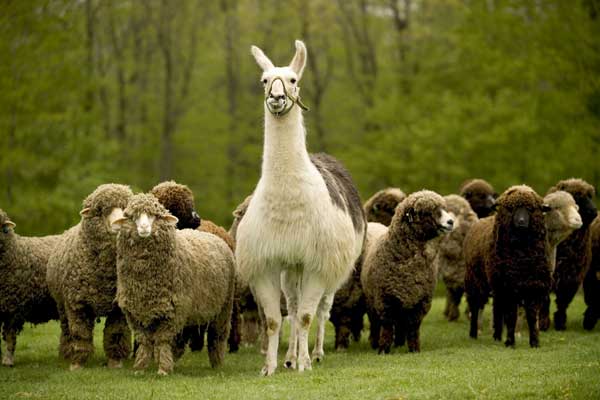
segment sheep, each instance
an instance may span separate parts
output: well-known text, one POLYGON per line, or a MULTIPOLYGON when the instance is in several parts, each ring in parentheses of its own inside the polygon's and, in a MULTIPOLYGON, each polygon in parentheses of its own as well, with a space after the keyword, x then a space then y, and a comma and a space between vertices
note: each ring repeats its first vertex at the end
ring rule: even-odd
POLYGON ((398 188, 391 187, 379 191, 376 193, 364 203, 363 208, 368 222, 377 222, 387 226, 389 226, 396 207, 400 202, 406 198, 406 194, 398 188))
POLYGON ((60 239, 59 235, 40 237, 26 237, 18 235, 14 231, 16 224, 12 222, 6 212, 0 209, 0 276, 0 326, 6 345, 6 350, 2 358, 2 365, 12 367, 14 363, 14 355, 17 337, 26 322, 37 324, 59 319, 55 301, 50 295, 46 281, 46 272, 47 262, 51 252, 60 239))
POLYGON ((465 290, 471 314, 470 337, 477 338, 478 316, 491 293, 493 293, 494 339, 501 340, 503 325, 506 321, 507 331, 506 346, 515 346, 515 329, 518 306, 522 304, 525 310, 530 333, 529 343, 531 347, 539 347, 538 313, 549 292, 551 285, 551 268, 547 250, 547 230, 545 224, 544 212, 549 211, 542 198, 532 189, 525 185, 509 187, 497 200, 496 215, 482 219, 475 223, 466 236, 464 242, 464 252, 466 264, 465 283, 465 290))
POLYGON ((584 294, 584 299, 587 306, 584 314, 583 327, 587 330, 593 330, 600 316, 600 217, 597 217, 591 225, 592 259, 590 266, 583 282, 584 294))
POLYGON ((258 47, 252 46, 251 50, 257 63, 263 69, 265 123, 263 157, 261 176, 247 210, 237 229, 236 256, 241 277, 248 282, 265 314, 267 323, 268 345, 266 361, 261 373, 265 376, 271 376, 276 370, 279 335, 282 319, 280 308, 280 291, 285 292, 291 325, 289 346, 284 365, 302 372, 313 368, 308 349, 308 332, 316 315, 318 329, 312 358, 318 361, 323 358, 324 327, 332 305, 335 292, 350 275, 363 247, 366 230, 366 221, 358 192, 348 172, 338 160, 326 154, 310 155, 307 151, 302 109, 306 109, 299 97, 299 83, 306 63, 307 51, 303 42, 296 40, 296 52, 289 66, 276 67, 258 47))
POLYGON ((157 197, 163 206, 179 219, 177 226, 178 229, 196 229, 213 234, 224 240, 231 249, 235 251, 233 238, 225 229, 206 219, 201 219, 195 209, 193 192, 185 185, 179 184, 173 181, 166 181, 157 185, 149 191, 156 197, 157 197))
POLYGON ((370 221, 367 225, 367 235, 365 241, 365 247, 361 255, 355 264, 355 268, 351 276, 348 280, 335 294, 333 305, 330 314, 330 320, 335 328, 335 349, 340 350, 348 348, 349 344, 350 334, 358 343, 363 328, 364 318, 366 311, 366 303, 360 280, 363 262, 367 252, 372 248, 375 240, 387 231, 387 227, 380 223, 370 221))
MULTIPOLYGON (((235 246, 233 238, 225 229, 206 219, 201 219, 195 209, 194 202, 194 195, 190 188, 185 185, 177 183, 173 181, 165 181, 155 186, 150 191, 169 212, 174 216, 178 218, 177 229, 195 229, 215 235, 227 243, 232 251, 235 251, 235 246)), ((229 344, 230 352, 238 351, 240 340, 239 323, 238 319, 239 313, 239 300, 236 292, 236 298, 234 302, 234 311, 232 314, 232 320, 231 335, 229 339, 229 344)), ((199 351, 203 349, 205 327, 198 327, 188 326, 184 334, 185 340, 189 340, 190 349, 193 351, 199 351)))
POLYGON ((497 195, 493 187, 486 181, 482 179, 471 179, 464 182, 461 186, 459 191, 461 196, 465 198, 469 203, 472 209, 480 219, 489 216, 492 212, 497 195))
POLYGON ((48 288, 57 305, 61 328, 59 355, 71 361, 70 370, 82 368, 93 352, 93 337, 94 321, 101 316, 106 316, 104 332, 104 349, 108 359, 108 368, 122 368, 122 360, 129 356, 131 344, 131 334, 124 316, 114 301, 116 290, 116 234, 111 228, 111 223, 122 216, 122 212, 133 193, 128 186, 116 184, 105 184, 100 186, 83 201, 83 208, 80 213, 82 221, 61 235, 61 239, 50 255, 47 267, 47 276, 48 288))
POLYGON ((224 241, 211 234, 190 229, 176 230, 178 220, 167 211, 152 194, 137 194, 131 198, 122 218, 112 222, 119 232, 117 238, 117 301, 140 344, 135 356, 134 369, 143 370, 148 367, 153 355, 157 362, 159 375, 167 375, 173 371, 175 359, 183 353, 183 346, 178 339, 186 326, 208 324, 208 353, 211 367, 219 367, 222 363, 229 331, 235 285, 235 261, 231 250, 224 241))
POLYGON ((387 232, 378 238, 366 255, 361 276, 361 281, 367 302, 367 307, 371 328, 371 346, 378 349, 380 353, 389 353, 393 339, 398 346, 403 344, 406 338, 409 352, 420 352, 419 334, 421 322, 431 307, 431 303, 436 282, 436 274, 431 261, 428 256, 428 244, 441 234, 452 230, 453 221, 450 215, 446 212, 444 199, 436 193, 427 190, 423 190, 410 195, 397 207, 387 232))
POLYGON ((579 288, 590 265, 592 256, 591 243, 591 231, 590 226, 597 215, 597 210, 594 202, 595 188, 584 180, 572 178, 559 182, 549 190, 548 194, 561 190, 568 192, 572 195, 579 208, 579 212, 583 223, 581 227, 570 235, 562 242, 558 246, 556 254, 556 265, 553 276, 557 310, 554 314, 554 326, 556 330, 565 330, 567 318, 566 310, 579 288))
POLYGON ((451 215, 454 222, 454 230, 448 234, 443 236, 438 246, 438 251, 434 260, 435 267, 439 274, 442 278, 446 287, 446 304, 444 312, 444 316, 450 321, 454 321, 458 319, 459 315, 459 307, 464 290, 465 270, 465 262, 463 252, 463 242, 466 235, 473 224, 478 220, 477 216, 473 211, 467 200, 460 196, 452 194, 444 197, 446 204, 446 209, 451 215))

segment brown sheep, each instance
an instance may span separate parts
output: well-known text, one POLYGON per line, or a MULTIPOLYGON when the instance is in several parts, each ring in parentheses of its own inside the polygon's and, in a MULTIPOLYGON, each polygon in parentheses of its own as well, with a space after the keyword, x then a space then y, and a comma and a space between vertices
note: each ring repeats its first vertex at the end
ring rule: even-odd
POLYGON ((410 353, 420 351, 419 331, 422 320, 431 307, 431 302, 436 281, 436 274, 428 254, 428 243, 439 236, 442 232, 452 230, 453 221, 445 209, 445 203, 442 197, 434 192, 423 190, 410 195, 397 207, 388 231, 377 240, 372 250, 368 251, 363 266, 361 281, 367 302, 368 313, 371 326, 371 346, 379 349, 379 353, 389 353, 392 343, 403 344, 406 339, 410 353))
POLYGON ((530 347, 539 347, 538 313, 549 292, 551 285, 550 261, 548 256, 546 243, 547 237, 544 214, 549 208, 543 204, 543 199, 528 186, 522 185, 508 188, 497 200, 497 215, 479 220, 467 234, 464 243, 464 251, 467 270, 465 276, 465 289, 471 314, 470 337, 477 338, 478 314, 493 292, 494 340, 501 340, 504 322, 507 327, 506 346, 515 346, 515 330, 518 305, 524 305, 530 333, 530 347))
POLYGON ((436 269, 443 280, 446 287, 446 305, 444 314, 449 321, 454 321, 458 319, 459 315, 459 307, 464 290, 465 270, 465 262, 463 252, 463 242, 466 235, 473 224, 478 220, 477 216, 471 208, 467 200, 457 195, 449 195, 444 197, 446 204, 446 209, 454 219, 454 227, 453 231, 442 237, 437 247, 438 251, 434 261, 436 269))
POLYGON ((566 310, 583 281, 591 262, 592 252, 591 230, 590 226, 597 215, 597 210, 593 201, 595 196, 595 188, 583 180, 573 178, 561 181, 551 188, 548 193, 552 193, 561 190, 565 191, 571 194, 578 206, 583 224, 581 228, 572 233, 568 238, 558 245, 556 257, 556 267, 554 271, 554 291, 556 295, 556 303, 557 309, 554 315, 554 326, 556 330, 565 330, 567 318, 566 310))
POLYGON ((406 198, 406 194, 398 188, 386 188, 376 193, 365 202, 363 206, 368 222, 377 222, 386 226, 390 225, 396 207, 400 202, 406 198))
POLYGON ((597 217, 591 225, 592 259, 590 266, 583 283, 584 293, 584 299, 587 306, 584 314, 583 327, 587 330, 593 330, 600 316, 600 217, 597 217))
POLYGON ((493 187, 489 183, 482 179, 472 179, 464 182, 461 186, 460 190, 460 195, 466 199, 475 213, 477 214, 478 218, 484 218, 492 214, 496 196, 497 195, 493 187))

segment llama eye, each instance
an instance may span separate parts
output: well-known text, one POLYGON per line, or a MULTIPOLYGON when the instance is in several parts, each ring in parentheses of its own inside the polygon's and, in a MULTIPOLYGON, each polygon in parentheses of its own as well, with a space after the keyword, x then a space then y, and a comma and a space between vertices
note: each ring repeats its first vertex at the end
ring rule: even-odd
POLYGON ((290 82, 293 84, 295 84, 297 80, 295 78, 291 78, 293 79, 290 79, 290 82))
POLYGON ((267 84, 267 80, 265 77, 262 81, 262 82, 265 86, 267 84))

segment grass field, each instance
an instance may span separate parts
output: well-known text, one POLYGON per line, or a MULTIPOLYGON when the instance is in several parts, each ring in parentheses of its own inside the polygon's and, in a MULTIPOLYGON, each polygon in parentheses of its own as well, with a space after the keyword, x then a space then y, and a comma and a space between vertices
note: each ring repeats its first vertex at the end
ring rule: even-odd
MULTIPOLYGON (((122 370, 109 370, 103 366, 105 360, 101 347, 101 326, 96 326, 95 334, 96 353, 84 370, 69 373, 67 363, 58 360, 56 351, 59 326, 55 323, 34 327, 27 326, 19 338, 14 368, 0 368, 0 398, 29 399, 314 399, 394 399, 455 398, 500 399, 523 398, 600 399, 600 326, 592 332, 583 331, 581 323, 584 306, 582 297, 578 295, 569 309, 568 331, 562 332, 550 331, 541 335, 541 348, 529 349, 526 332, 517 341, 516 349, 509 349, 492 340, 489 325, 489 306, 486 310, 485 333, 476 341, 468 338, 467 322, 462 315, 458 323, 448 323, 442 318, 443 298, 437 297, 422 327, 422 353, 409 355, 405 349, 396 349, 389 355, 378 355, 368 347, 365 333, 360 343, 352 345, 349 351, 341 353, 333 352, 332 326, 328 326, 325 361, 303 375, 280 368, 274 377, 262 378, 257 376, 264 359, 255 348, 243 348, 239 353, 227 356, 225 366, 217 371, 210 368, 205 350, 200 353, 186 353, 176 366, 175 373, 167 377, 157 377, 155 367, 141 375, 134 375, 130 360, 122 370)), ((282 346, 279 359, 281 363, 285 353, 282 346)))

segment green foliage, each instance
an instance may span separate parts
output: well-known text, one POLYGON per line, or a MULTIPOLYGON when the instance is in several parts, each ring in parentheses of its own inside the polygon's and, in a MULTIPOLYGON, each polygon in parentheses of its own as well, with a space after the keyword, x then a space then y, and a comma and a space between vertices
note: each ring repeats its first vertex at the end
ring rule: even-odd
POLYGON ((596 1, 567 2, 556 0, 501 1, 421 0, 326 1, 222 0, 215 2, 192 0, 141 2, 85 0, 10 1, 0 3, 0 206, 10 214, 23 234, 57 233, 76 222, 81 200, 99 184, 110 180, 129 184, 138 190, 148 190, 162 179, 174 179, 192 187, 201 217, 229 226, 232 209, 254 188, 260 174, 263 129, 260 72, 249 53, 250 44, 260 45, 276 64, 286 64, 293 55, 293 39, 302 38, 308 45, 309 63, 301 84, 303 97, 312 110, 305 114, 310 151, 327 151, 343 161, 353 175, 364 199, 385 186, 398 186, 408 193, 425 187, 445 194, 455 192, 463 180, 477 176, 491 181, 499 192, 511 184, 528 183, 542 194, 559 179, 576 176, 600 185, 600 73, 600 20, 596 1))
MULTIPOLYGON (((94 399, 271 399, 469 399, 543 398, 548 399, 591 399, 599 397, 600 343, 597 332, 584 332, 581 327, 581 317, 584 307, 582 296, 577 296, 569 309, 568 331, 562 332, 551 331, 540 334, 541 347, 533 350, 527 345, 527 329, 517 341, 516 349, 508 349, 491 338, 488 309, 484 326, 484 333, 476 342, 468 337, 468 324, 462 315, 457 323, 449 323, 442 317, 443 297, 434 298, 432 309, 425 319, 421 331, 422 353, 409 355, 405 349, 394 349, 390 355, 379 355, 369 348, 365 335, 359 344, 353 343, 348 352, 334 352, 333 327, 328 325, 325 346, 326 355, 322 364, 315 365, 312 371, 301 374, 280 367, 274 377, 264 378, 258 376, 264 358, 255 347, 242 347, 239 353, 226 355, 223 369, 211 370, 205 349, 199 353, 186 353, 176 365, 174 373, 166 378, 157 376, 155 367, 138 376, 131 369, 132 361, 126 362, 123 370, 108 370, 103 364, 106 360, 102 351, 101 325, 97 325, 95 331, 96 354, 82 371, 68 372, 68 363, 58 360, 57 349, 59 329, 57 322, 25 329, 18 339, 15 368, 0 368, 1 398, 94 399)), ((287 333, 284 333, 278 359, 282 362, 287 344, 287 333)))

